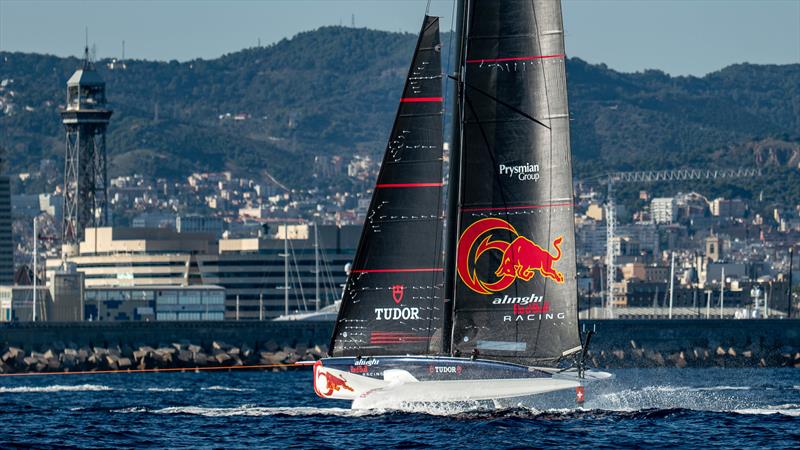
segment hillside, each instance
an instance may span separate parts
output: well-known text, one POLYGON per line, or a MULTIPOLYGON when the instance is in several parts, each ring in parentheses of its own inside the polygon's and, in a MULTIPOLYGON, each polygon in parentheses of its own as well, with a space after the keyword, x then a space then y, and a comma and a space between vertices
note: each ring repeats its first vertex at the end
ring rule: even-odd
MULTIPOLYGON (((107 83, 107 95, 114 111, 109 140, 112 174, 135 172, 180 178, 194 170, 232 170, 258 174, 265 169, 288 186, 301 187, 311 182, 305 171, 316 154, 382 153, 416 36, 406 34, 340 27, 324 27, 266 47, 247 49, 212 60, 180 62, 127 61, 127 70, 109 70, 106 61, 97 61, 98 70, 107 83)), ((592 177, 609 170, 633 170, 705 165, 732 166, 764 165, 781 180, 796 179, 800 157, 800 65, 734 65, 702 77, 671 77, 661 72, 623 73, 571 57, 567 67, 572 119, 572 139, 577 178, 592 177)), ((8 171, 35 170, 43 157, 60 161, 64 142, 57 109, 65 96, 65 82, 80 62, 76 59, 34 54, 0 53, 0 80, 13 78, 0 93, 0 100, 13 106, 0 115, 0 145, 8 149, 8 171)))

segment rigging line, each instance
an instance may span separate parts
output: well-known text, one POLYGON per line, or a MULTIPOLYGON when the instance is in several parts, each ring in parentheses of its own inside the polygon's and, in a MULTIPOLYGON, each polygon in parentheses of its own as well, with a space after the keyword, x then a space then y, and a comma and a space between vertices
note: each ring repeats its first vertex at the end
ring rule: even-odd
POLYGON ((317 235, 317 256, 319 259, 319 271, 317 275, 320 277, 322 286, 321 298, 319 299, 320 303, 320 310, 323 306, 323 304, 327 307, 327 301, 328 283, 325 265, 326 264, 325 257, 325 253, 323 248, 321 236, 317 235))
POLYGON ((330 264, 328 264, 328 259, 324 251, 321 253, 322 265, 322 271, 325 277, 325 299, 332 299, 331 303, 336 303, 336 282, 333 281, 333 273, 331 269, 330 264))
MULTIPOLYGON (((293 244, 290 239, 289 242, 290 250, 292 255, 292 259, 294 262, 294 266, 300 293, 301 294, 302 304, 304 312, 308 312, 308 310, 304 293, 302 279, 299 272, 299 267, 293 246, 293 244)), ((298 306, 299 308, 299 301, 298 306)))
POLYGON ((128 369, 108 370, 86 371, 60 372, 34 372, 12 373, 1 373, 0 377, 19 377, 42 376, 65 375, 85 375, 108 374, 150 373, 167 372, 183 372, 204 371, 245 370, 264 369, 284 367, 298 367, 311 366, 311 361, 303 361, 303 362, 284 364, 267 364, 234 366, 204 367, 164 368, 140 369, 128 369))
POLYGON ((329 287, 328 283, 329 281, 327 278, 328 275, 326 271, 326 263, 325 259, 324 250, 318 246, 319 251, 320 265, 320 274, 322 281, 322 296, 324 299, 325 306, 327 306, 328 295, 329 287))
POLYGON ((452 49, 453 39, 455 32, 454 27, 456 6, 457 4, 457 0, 452 1, 453 6, 451 12, 451 19, 450 17, 451 24, 448 41, 448 48, 445 74, 446 76, 443 97, 444 95, 443 108, 443 123, 446 123, 447 102, 449 99, 450 88, 448 87, 451 74, 450 70, 453 57, 452 49))
MULTIPOLYGON (((549 130, 550 130, 550 127, 539 120, 519 109, 510 104, 503 101, 483 90, 466 82, 461 82, 464 86, 473 90, 489 98, 497 103, 510 109, 520 115, 528 119, 549 130)), ((449 76, 450 79, 455 77, 449 76)))

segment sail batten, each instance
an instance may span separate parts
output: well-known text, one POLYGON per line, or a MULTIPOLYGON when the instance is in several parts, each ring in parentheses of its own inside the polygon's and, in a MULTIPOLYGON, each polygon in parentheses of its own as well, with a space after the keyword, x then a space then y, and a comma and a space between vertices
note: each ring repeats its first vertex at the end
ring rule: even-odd
POLYGON ((443 106, 440 39, 438 18, 426 16, 422 27, 378 176, 368 210, 360 242, 347 281, 330 348, 331 356, 361 356, 441 353, 443 270, 442 266, 443 226, 442 198, 443 106))

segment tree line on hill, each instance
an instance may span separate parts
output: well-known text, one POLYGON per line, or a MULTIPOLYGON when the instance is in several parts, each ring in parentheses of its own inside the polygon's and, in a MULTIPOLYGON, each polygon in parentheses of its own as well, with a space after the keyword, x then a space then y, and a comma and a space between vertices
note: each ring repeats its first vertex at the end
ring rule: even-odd
MULTIPOLYGON (((210 60, 172 61, 126 61, 126 70, 110 69, 105 59, 95 64, 107 84, 107 96, 114 113, 109 130, 108 148, 112 175, 135 173, 181 179, 191 172, 228 170, 258 176, 268 173, 292 188, 305 188, 316 182, 308 172, 315 155, 341 155, 347 160, 355 153, 381 158, 416 38, 410 34, 341 27, 323 27, 265 47, 250 48, 210 60)), ((567 62, 575 178, 595 179, 610 171, 666 169, 684 167, 764 167, 763 179, 700 183, 712 195, 751 197, 762 194, 774 202, 793 202, 800 196, 800 64, 782 65, 735 64, 702 77, 674 77, 656 70, 624 74, 574 57, 567 62)), ((0 108, 0 140, 9 172, 35 171, 41 159, 63 160, 64 144, 58 109, 66 100, 65 81, 80 64, 78 59, 36 54, 0 52, 0 80, 8 80, 0 94, 5 109, 0 108)), ((443 34, 445 59, 450 48, 450 34, 443 34)), ((333 184, 348 186, 344 175, 333 184)))

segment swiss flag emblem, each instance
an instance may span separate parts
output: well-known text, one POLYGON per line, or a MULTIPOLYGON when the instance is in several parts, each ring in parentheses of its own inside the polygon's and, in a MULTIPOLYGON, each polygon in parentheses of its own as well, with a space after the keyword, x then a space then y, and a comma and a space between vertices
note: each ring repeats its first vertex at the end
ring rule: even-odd
POLYGON ((576 387, 576 402, 581 404, 584 403, 585 397, 584 387, 583 386, 580 386, 576 387))
POLYGON ((392 291, 392 297, 396 304, 400 304, 403 298, 404 294, 404 286, 402 285, 395 285, 391 287, 392 291))

